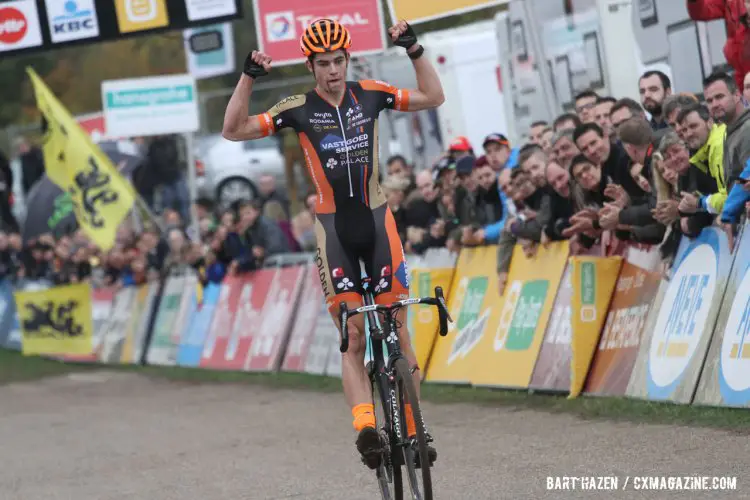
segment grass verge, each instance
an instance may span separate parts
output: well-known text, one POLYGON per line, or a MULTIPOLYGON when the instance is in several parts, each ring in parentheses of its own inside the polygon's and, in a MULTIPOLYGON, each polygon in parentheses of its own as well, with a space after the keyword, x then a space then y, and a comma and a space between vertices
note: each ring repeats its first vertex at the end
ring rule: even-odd
MULTIPOLYGON (((531 394, 525 391, 501 390, 460 386, 425 384, 422 389, 422 399, 438 404, 461 403, 504 408, 514 410, 533 410, 573 415, 583 419, 596 420, 623 421, 644 424, 680 425, 723 429, 750 434, 750 409, 703 407, 617 398, 580 397, 570 400, 561 395, 543 394, 531 394)), ((176 367, 146 367, 122 365, 90 365, 59 362, 36 357, 24 357, 19 353, 0 349, 0 385, 13 382, 26 381, 73 372, 100 370, 105 369, 137 373, 152 377, 190 383, 235 383, 259 385, 284 389, 313 390, 323 392, 337 392, 341 390, 341 382, 337 378, 293 373, 257 374, 176 367)))

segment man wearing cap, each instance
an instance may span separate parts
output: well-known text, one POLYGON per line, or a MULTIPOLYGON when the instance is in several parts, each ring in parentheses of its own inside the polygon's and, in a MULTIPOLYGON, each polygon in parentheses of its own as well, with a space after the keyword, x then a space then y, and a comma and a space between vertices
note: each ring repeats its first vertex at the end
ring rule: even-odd
POLYGON ((502 134, 494 133, 487 136, 483 142, 483 146, 485 154, 490 165, 496 172, 500 172, 504 167, 512 168, 516 166, 518 155, 518 149, 512 149, 509 140, 502 134))
POLYGON ((449 146, 449 155, 453 160, 457 160, 465 156, 474 156, 473 148, 470 143, 467 137, 463 136, 459 136, 452 141, 449 146))
MULTIPOLYGON (((469 228, 476 223, 477 218, 475 202, 478 191, 478 177, 475 173, 475 166, 477 162, 473 156, 464 156, 455 163, 455 170, 458 182, 453 184, 454 188, 450 190, 443 189, 441 199, 441 215, 446 222, 446 231, 448 235, 447 247, 453 251, 458 248, 465 228, 469 228)), ((485 165, 486 162, 479 165, 485 165)))

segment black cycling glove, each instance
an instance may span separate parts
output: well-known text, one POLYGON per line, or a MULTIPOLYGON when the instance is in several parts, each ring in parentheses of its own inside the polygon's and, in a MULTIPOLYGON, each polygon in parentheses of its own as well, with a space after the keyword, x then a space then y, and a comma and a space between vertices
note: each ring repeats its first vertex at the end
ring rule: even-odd
POLYGON ((397 40, 393 43, 397 46, 407 49, 411 47, 417 43, 417 38, 416 34, 411 26, 407 22, 407 28, 405 32, 399 36, 397 40))
POLYGON ((243 72, 250 77, 254 79, 260 76, 268 75, 268 73, 263 66, 255 62, 252 58, 252 52, 250 52, 247 57, 244 64, 243 72))

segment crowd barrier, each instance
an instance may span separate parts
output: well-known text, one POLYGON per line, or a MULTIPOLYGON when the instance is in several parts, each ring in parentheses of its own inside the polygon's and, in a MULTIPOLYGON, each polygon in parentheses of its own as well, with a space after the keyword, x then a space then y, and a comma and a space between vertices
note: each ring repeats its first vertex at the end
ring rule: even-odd
MULTIPOLYGON (((435 285, 448 290, 448 306, 454 320, 446 337, 437 336, 437 313, 428 306, 413 306, 406 319, 425 383, 450 383, 577 395, 614 396, 700 405, 750 407, 750 399, 750 339, 750 231, 743 229, 732 254, 725 233, 711 226, 693 241, 683 237, 670 273, 664 276, 657 248, 628 247, 623 256, 601 257, 598 250, 582 256, 570 256, 567 242, 552 243, 528 258, 519 246, 515 248, 503 297, 498 293, 495 246, 464 249, 457 257, 444 250, 432 250, 424 256, 408 258, 412 296, 432 295, 435 285)), ((27 283, 16 289, 0 281, 0 346, 77 362, 164 365, 253 372, 298 372, 341 377, 338 332, 325 307, 315 264, 310 258, 295 259, 202 288, 193 273, 177 269, 157 283, 118 290, 77 285, 56 288, 44 283, 27 283)))

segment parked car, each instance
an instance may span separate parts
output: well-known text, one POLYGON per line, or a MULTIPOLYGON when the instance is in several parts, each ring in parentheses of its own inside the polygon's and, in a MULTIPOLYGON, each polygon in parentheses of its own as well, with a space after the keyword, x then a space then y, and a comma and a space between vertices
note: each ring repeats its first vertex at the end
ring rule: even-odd
MULTIPOLYGON (((200 195, 215 200, 219 206, 226 207, 237 200, 249 200, 258 196, 258 179, 265 174, 273 175, 277 180, 277 186, 284 187, 286 183, 285 159, 281 152, 277 138, 272 136, 257 140, 236 142, 226 140, 219 133, 197 138, 195 150, 197 177, 197 188, 200 195)), ((300 169, 295 168, 298 186, 305 186, 305 179, 300 173, 300 169)))

